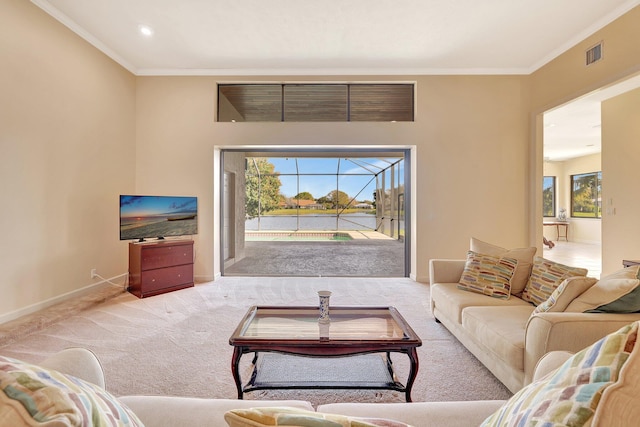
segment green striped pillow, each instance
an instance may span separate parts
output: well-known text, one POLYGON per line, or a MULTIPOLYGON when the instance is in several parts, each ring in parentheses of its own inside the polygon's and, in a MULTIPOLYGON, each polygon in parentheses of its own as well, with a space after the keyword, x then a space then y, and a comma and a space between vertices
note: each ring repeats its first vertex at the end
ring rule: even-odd
MULTIPOLYGON (((579 427, 591 425, 602 397, 606 390, 620 379, 620 373, 634 348, 638 334, 639 322, 635 322, 605 337, 589 347, 577 353, 555 371, 542 379, 527 386, 519 391, 496 412, 486 419, 480 427, 533 426, 566 426, 579 427)), ((619 425, 630 425, 621 419, 619 425)), ((602 411, 607 409, 603 406, 602 411)))
POLYGON ((539 257, 535 257, 531 275, 527 284, 523 292, 522 299, 532 303, 537 306, 546 301, 560 284, 567 278, 577 276, 586 276, 589 270, 582 268, 578 268, 565 265, 539 257))
POLYGON ((483 294, 491 297, 503 299, 508 299, 510 295, 511 281, 518 263, 515 258, 505 257, 499 257, 468 251, 467 258, 463 272, 457 288, 469 291, 483 294))

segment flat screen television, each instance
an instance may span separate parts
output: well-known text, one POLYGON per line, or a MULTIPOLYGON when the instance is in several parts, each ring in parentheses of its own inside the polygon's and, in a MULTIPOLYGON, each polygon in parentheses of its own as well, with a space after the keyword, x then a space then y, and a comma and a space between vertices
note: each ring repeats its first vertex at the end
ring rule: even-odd
POLYGON ((134 240, 143 241, 148 238, 156 238, 161 239, 171 236, 181 236, 197 234, 197 197, 171 196, 125 195, 120 195, 120 240, 134 240))

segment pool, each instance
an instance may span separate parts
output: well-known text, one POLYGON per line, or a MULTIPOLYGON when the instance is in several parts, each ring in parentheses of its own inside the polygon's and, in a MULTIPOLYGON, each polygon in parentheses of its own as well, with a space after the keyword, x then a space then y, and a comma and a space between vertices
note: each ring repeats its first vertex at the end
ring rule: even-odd
POLYGON ((295 232, 252 232, 245 232, 245 241, 325 241, 348 241, 353 240, 349 234, 344 232, 319 232, 315 231, 295 232))

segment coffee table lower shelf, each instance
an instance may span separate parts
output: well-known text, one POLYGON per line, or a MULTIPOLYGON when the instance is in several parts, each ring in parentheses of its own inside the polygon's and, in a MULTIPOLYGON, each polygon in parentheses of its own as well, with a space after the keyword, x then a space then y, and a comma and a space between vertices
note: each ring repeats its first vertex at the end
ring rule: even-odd
POLYGON ((382 389, 406 392, 405 386, 396 380, 389 355, 385 353, 363 354, 359 355, 335 357, 310 357, 286 354, 265 352, 254 358, 254 367, 251 378, 241 391, 245 393, 257 390, 276 389, 382 389))

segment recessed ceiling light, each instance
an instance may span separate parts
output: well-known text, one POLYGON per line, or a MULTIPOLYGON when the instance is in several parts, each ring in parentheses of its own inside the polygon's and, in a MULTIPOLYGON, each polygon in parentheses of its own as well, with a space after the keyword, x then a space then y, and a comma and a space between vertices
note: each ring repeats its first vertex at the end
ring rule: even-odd
POLYGON ((138 28, 141 34, 147 37, 151 37, 152 36, 154 32, 152 28, 146 25, 139 25, 138 28))

